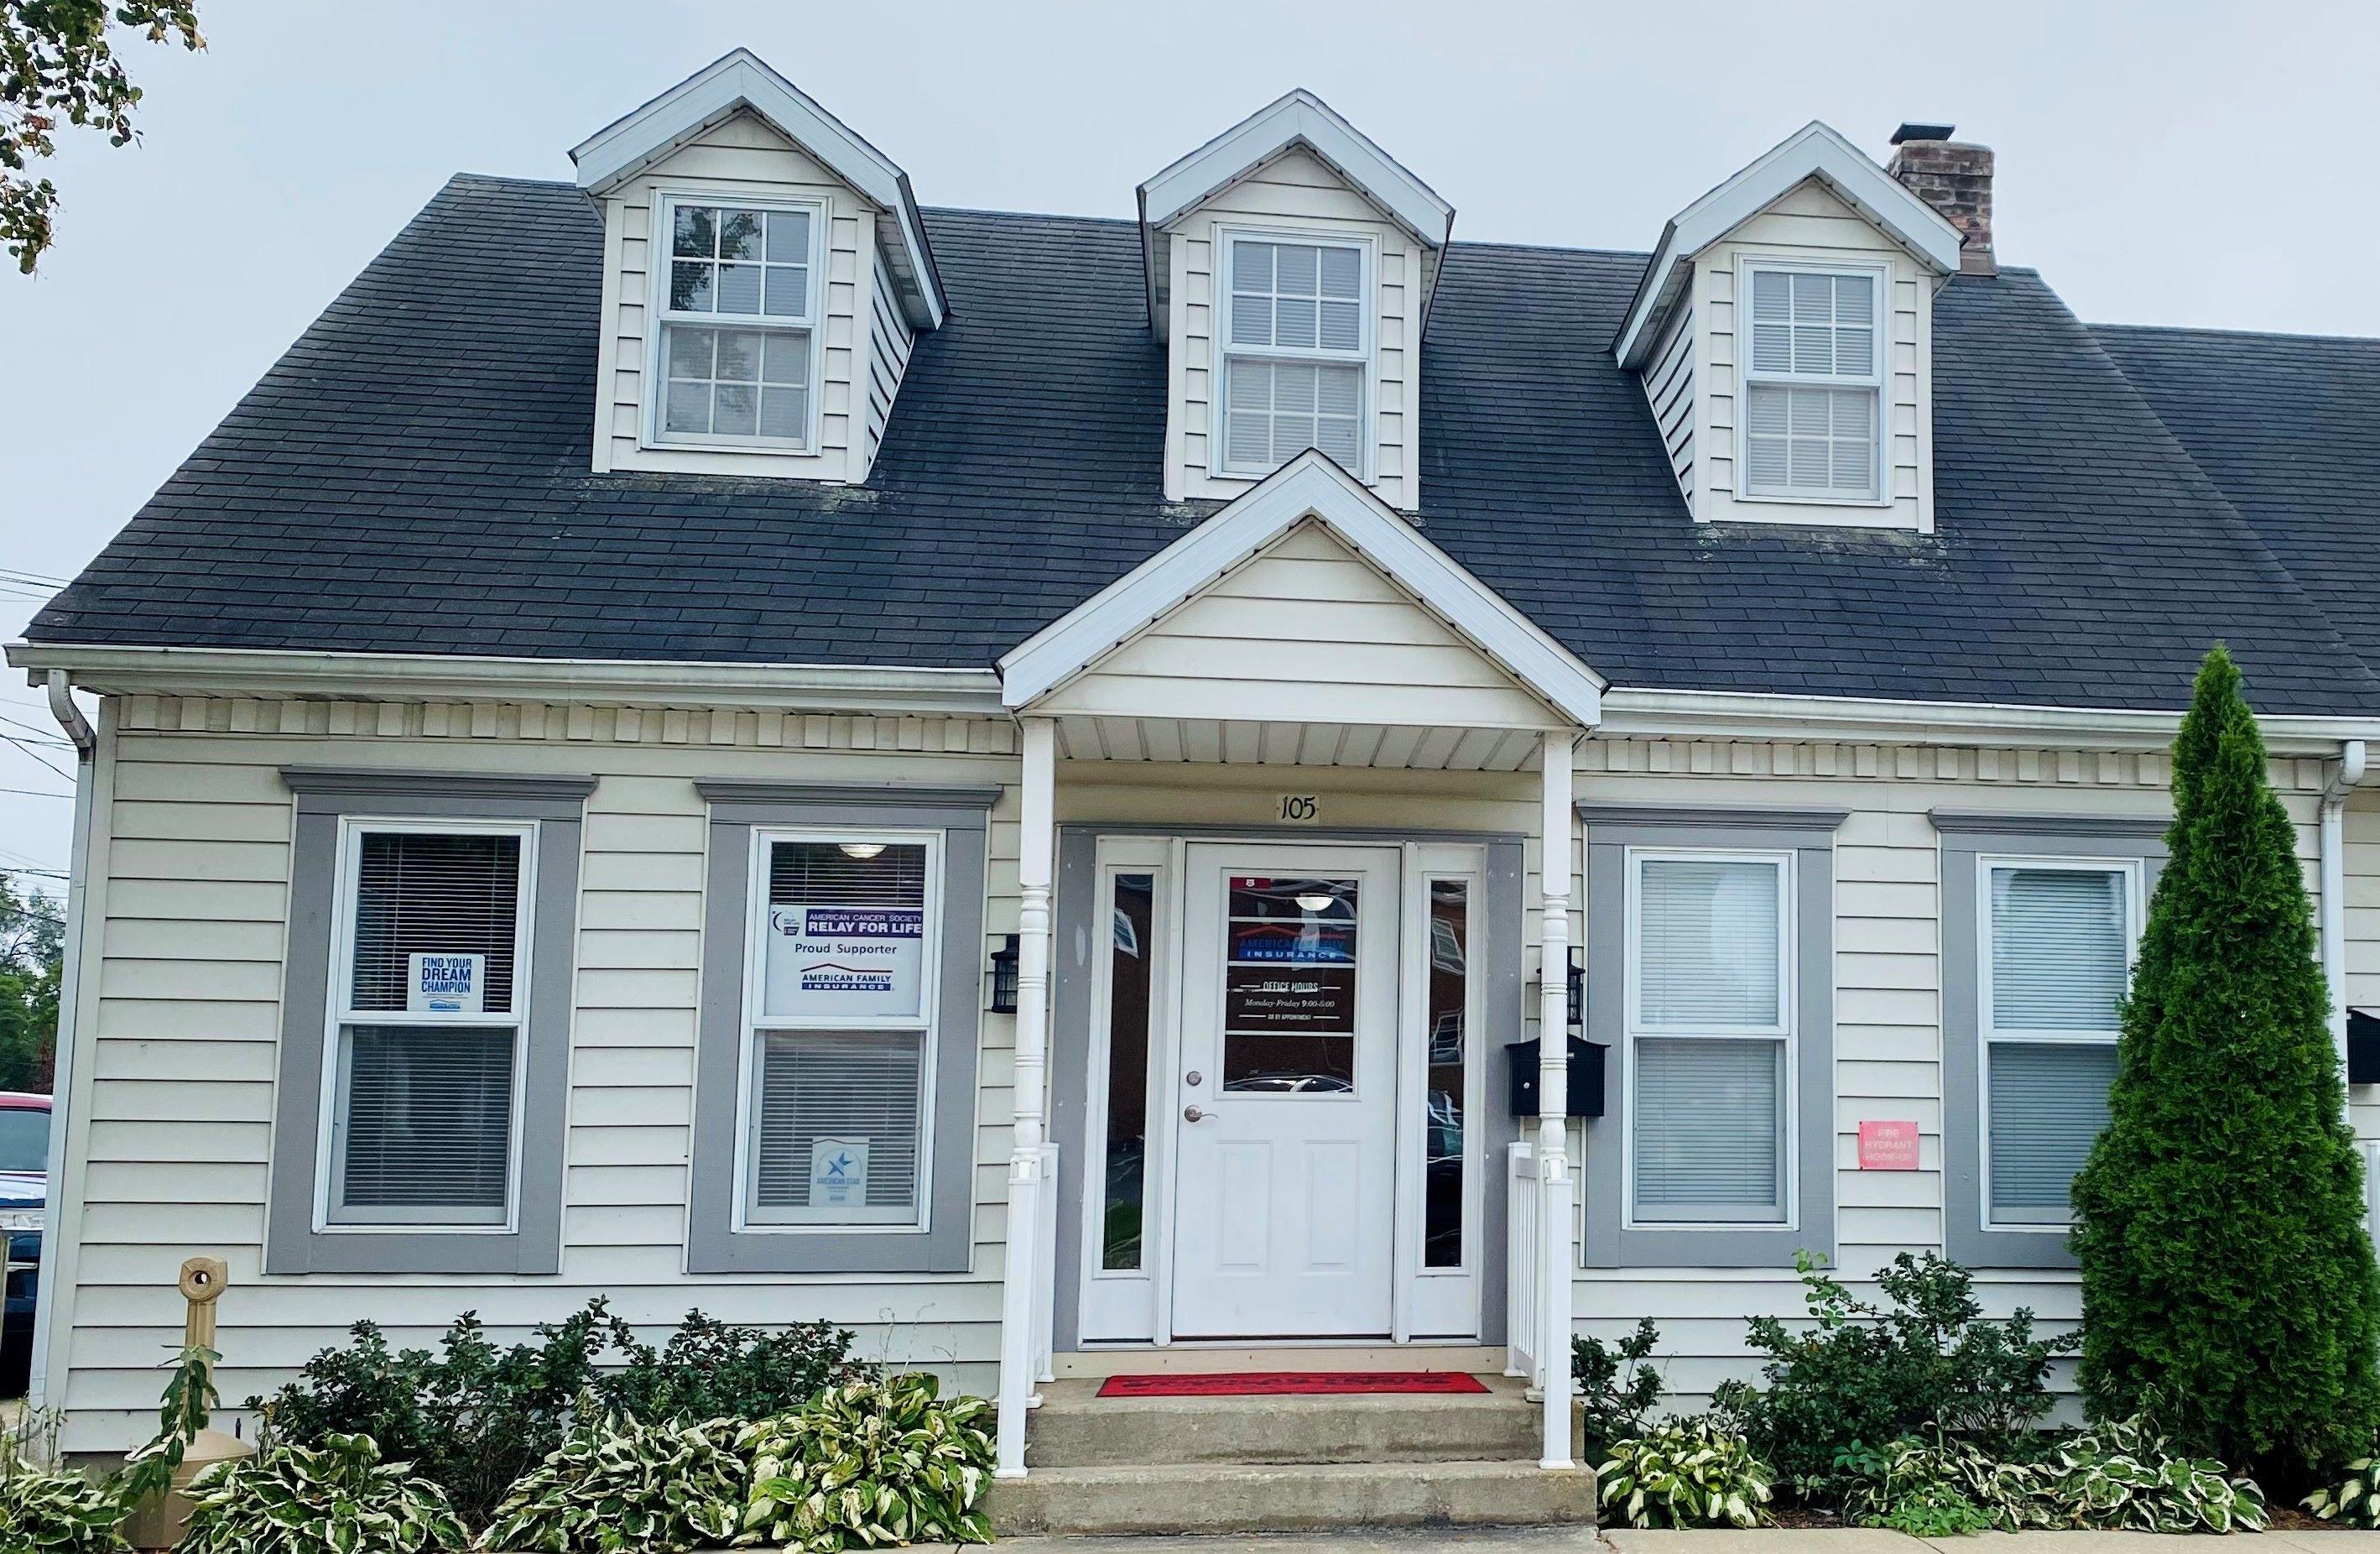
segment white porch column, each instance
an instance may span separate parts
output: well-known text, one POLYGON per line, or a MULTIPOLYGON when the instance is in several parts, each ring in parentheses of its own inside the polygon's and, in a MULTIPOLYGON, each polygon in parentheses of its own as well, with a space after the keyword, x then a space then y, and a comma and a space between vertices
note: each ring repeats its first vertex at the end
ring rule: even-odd
POLYGON ((1540 1113, 1536 1152, 1540 1184, 1541 1237, 1538 1354, 1542 1356, 1543 1433, 1542 1469, 1572 1468, 1570 1362, 1572 1297, 1571 1238, 1572 1186, 1567 1157, 1568 918, 1571 898, 1574 734, 1547 734, 1542 746, 1540 844, 1542 892, 1541 907, 1540 1113))
POLYGON ((1044 1139, 1047 1033, 1051 954, 1051 885, 1054 863, 1054 723, 1045 717, 1022 720, 1022 756, 1018 983, 1014 1021, 1014 1129, 1004 1246, 996 1477, 1024 1477, 1026 1419, 1034 1399, 1038 1350, 1033 1329, 1040 1305, 1036 1297, 1040 1216, 1051 1208, 1044 1200, 1040 1147, 1044 1139))

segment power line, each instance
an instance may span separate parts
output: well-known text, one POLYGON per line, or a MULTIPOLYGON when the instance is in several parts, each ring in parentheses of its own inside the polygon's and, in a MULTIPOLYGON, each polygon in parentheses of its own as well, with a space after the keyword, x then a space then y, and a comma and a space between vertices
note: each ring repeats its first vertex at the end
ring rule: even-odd
POLYGON ((0 795, 8 795, 21 796, 35 796, 56 799, 69 799, 73 797, 73 794, 64 794, 44 790, 35 790, 8 787, 0 787, 0 795))
POLYGON ((0 736, 0 740, 47 771, 70 783, 76 779, 68 772, 55 766, 37 753, 30 746, 30 742, 0 736))
POLYGON ((67 743, 65 738, 35 724, 29 723, 0 714, 0 722, 25 731, 42 742, 61 745, 67 743))

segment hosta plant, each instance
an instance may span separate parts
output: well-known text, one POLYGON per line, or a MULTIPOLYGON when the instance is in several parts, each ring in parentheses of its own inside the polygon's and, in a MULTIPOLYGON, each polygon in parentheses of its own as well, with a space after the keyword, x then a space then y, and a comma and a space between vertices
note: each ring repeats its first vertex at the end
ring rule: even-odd
POLYGON ((377 1554, 416 1554, 468 1548, 468 1534, 439 1487, 412 1475, 409 1463, 382 1463, 378 1446, 367 1437, 332 1435, 317 1449, 282 1442, 249 1458, 216 1463, 203 1471, 190 1487, 193 1511, 176 1554, 326 1554, 330 1551, 370 1550, 377 1554))
POLYGON ((1742 1438, 1707 1419, 1672 1420, 1638 1436, 1612 1443, 1609 1459, 1597 1469, 1604 1503, 1630 1526, 1641 1528, 1728 1526, 1749 1528, 1768 1521, 1775 1475, 1742 1438))
POLYGON ((2104 1424, 2057 1447, 2046 1466, 2048 1495, 2055 1500, 2064 1524, 2099 1529, 2173 1533, 2260 1531, 2268 1517, 2262 1491, 2251 1477, 2230 1475, 2221 1462, 2180 1454, 2140 1416, 2121 1422, 2104 1424))
POLYGON ((746 1499, 746 1467, 734 1444, 734 1421, 649 1424, 613 1414, 581 1419, 544 1460, 516 1481, 478 1541, 480 1548, 528 1554, 610 1554, 616 1550, 672 1554, 727 1543, 735 1533, 746 1499))
POLYGON ((817 1554, 921 1541, 989 1543, 990 1524, 979 1506, 994 1459, 988 1402, 971 1396, 944 1401, 929 1374, 847 1383, 822 1392, 803 1410, 748 1426, 737 1442, 751 1463, 752 1477, 738 1542, 792 1548, 817 1554))
POLYGON ((10 1444, 0 1443, 0 1549, 30 1551, 34 1554, 112 1554, 128 1547, 116 1530, 126 1507, 111 1488, 70 1468, 44 1468, 18 1455, 10 1444))
POLYGON ((1879 1450, 1855 1446, 1840 1453, 1826 1486, 1835 1491, 1846 1521, 1855 1525, 1886 1527, 1919 1538, 1981 1533, 1999 1524, 1993 1512, 1977 1499, 1976 1481, 1989 1479, 1994 1465, 1970 1447, 1905 1437, 1879 1450))
POLYGON ((2380 1528, 2380 1458, 2366 1455, 2347 1464, 2342 1481, 2318 1487, 2301 1503, 2310 1513, 2322 1520, 2339 1522, 2361 1528, 2380 1528))

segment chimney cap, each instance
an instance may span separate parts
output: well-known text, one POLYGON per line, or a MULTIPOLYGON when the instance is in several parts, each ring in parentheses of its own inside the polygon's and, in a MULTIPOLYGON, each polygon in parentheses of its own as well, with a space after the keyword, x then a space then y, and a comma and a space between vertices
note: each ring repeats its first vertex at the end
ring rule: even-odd
POLYGON ((1890 137, 1890 143, 1897 146, 1912 140, 1946 141, 1951 140, 1955 127, 1954 124, 1903 122, 1890 137))

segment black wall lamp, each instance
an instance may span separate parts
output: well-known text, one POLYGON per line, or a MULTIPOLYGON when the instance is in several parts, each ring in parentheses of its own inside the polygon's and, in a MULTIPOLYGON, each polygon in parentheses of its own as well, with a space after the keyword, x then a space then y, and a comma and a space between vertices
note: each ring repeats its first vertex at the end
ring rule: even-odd
POLYGON ((1009 934, 1002 937, 1001 948, 993 952, 990 957, 991 973, 990 1012, 1014 1014, 1017 1008, 1020 953, 1020 935, 1009 934))
POLYGON ((1585 999, 1584 949, 1583 945, 1570 945, 1568 949, 1567 989, 1567 1024, 1573 1032, 1584 1026, 1585 999))

